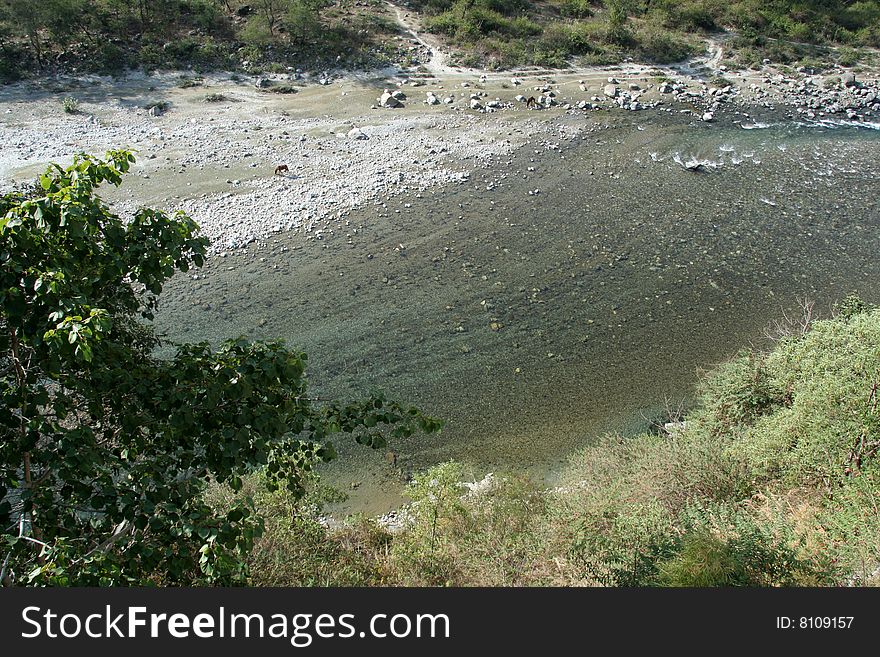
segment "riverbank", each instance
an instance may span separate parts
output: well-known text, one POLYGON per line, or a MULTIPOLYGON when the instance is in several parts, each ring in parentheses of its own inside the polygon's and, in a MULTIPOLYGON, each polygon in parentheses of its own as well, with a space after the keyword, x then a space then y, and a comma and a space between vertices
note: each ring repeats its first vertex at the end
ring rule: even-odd
POLYGON ((187 211, 198 221, 218 252, 230 250, 291 230, 305 230, 308 239, 321 239, 329 230, 357 231, 344 221, 352 209, 414 190, 464 183, 474 169, 496 169, 501 181, 506 157, 521 147, 552 149, 555 141, 576 139, 583 130, 611 121, 680 115, 697 123, 721 122, 749 128, 779 121, 877 126, 880 103, 877 76, 869 73, 786 74, 772 68, 731 74, 720 63, 724 49, 717 43, 701 58, 677 67, 619 66, 563 71, 521 71, 499 74, 450 67, 435 52, 427 74, 391 69, 368 74, 338 73, 311 79, 298 73, 247 78, 228 73, 195 77, 180 73, 132 74, 119 80, 93 76, 18 83, 0 89, 0 187, 35 178, 49 161, 67 162, 75 151, 100 152, 110 148, 127 147, 138 152, 137 181, 109 197, 124 211, 143 203, 187 211), (287 165, 284 175, 272 175, 276 165, 287 165))

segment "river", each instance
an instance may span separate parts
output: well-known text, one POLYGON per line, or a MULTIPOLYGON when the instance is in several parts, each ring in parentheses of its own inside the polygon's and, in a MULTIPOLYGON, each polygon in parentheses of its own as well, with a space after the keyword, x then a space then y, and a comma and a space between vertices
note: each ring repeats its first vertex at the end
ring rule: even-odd
POLYGON ((766 345, 765 327, 809 297, 820 316, 830 314, 833 302, 854 291, 870 302, 879 302, 880 246, 880 134, 876 130, 779 124, 709 125, 674 116, 633 116, 597 123, 577 141, 520 149, 503 172, 475 169, 469 182, 412 194, 359 210, 321 239, 294 232, 208 262, 202 279, 179 275, 166 288, 156 323, 161 333, 178 340, 217 342, 225 337, 280 338, 308 353, 313 391, 347 397, 378 388, 447 421, 442 434, 394 443, 400 471, 387 463, 384 455, 338 439, 341 457, 324 476, 351 494, 338 511, 383 512, 397 503, 405 474, 447 459, 464 461, 477 479, 489 471, 524 471, 550 483, 570 452, 605 432, 637 433, 670 402, 690 404, 700 371, 750 345, 766 345))

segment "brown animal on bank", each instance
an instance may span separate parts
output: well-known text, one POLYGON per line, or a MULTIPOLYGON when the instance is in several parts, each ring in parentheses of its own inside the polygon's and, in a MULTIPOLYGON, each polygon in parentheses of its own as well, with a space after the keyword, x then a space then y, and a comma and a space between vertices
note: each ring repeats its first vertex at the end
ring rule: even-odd
POLYGON ((284 164, 282 164, 275 167, 274 175, 280 175, 284 173, 288 173, 289 169, 288 165, 284 164))
POLYGON ((532 96, 528 98, 527 103, 527 108, 535 108, 537 105, 537 99, 533 96, 532 96))

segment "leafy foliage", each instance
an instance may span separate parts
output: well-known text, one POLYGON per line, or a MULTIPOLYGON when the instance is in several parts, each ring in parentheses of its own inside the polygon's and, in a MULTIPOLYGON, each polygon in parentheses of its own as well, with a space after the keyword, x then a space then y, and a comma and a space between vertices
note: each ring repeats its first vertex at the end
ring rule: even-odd
POLYGON ((209 480, 240 489, 243 476, 262 469, 269 490, 285 490, 295 497, 303 494, 303 477, 315 463, 336 456, 329 438, 340 431, 373 448, 385 446, 387 438, 439 430, 440 422, 377 394, 354 403, 320 402, 308 397, 305 354, 287 349, 279 342, 254 343, 241 339, 228 341, 215 350, 205 344, 175 344, 173 357, 161 360, 152 355, 158 341, 137 315, 150 320, 163 285, 175 272, 203 264, 207 243, 189 217, 143 208, 125 221, 94 194, 100 183, 119 185, 135 158, 127 151, 110 151, 105 161, 81 154, 67 169, 54 164, 40 179, 40 191, 0 197, 0 397, 0 525, 9 551, 3 571, 31 584, 234 583, 246 578, 245 558, 263 525, 247 497, 224 509, 211 508, 202 495, 209 480))

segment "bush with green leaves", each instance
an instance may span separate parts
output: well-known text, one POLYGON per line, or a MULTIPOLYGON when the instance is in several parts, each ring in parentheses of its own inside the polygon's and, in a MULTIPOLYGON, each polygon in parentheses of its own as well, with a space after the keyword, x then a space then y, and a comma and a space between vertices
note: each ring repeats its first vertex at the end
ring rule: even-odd
POLYGON ((641 29, 636 33, 635 38, 638 44, 637 48, 641 59, 659 64, 668 64, 682 61, 694 55, 697 50, 687 39, 670 31, 653 27, 646 27, 641 29))
POLYGON ((846 582, 851 584, 875 586, 880 585, 880 467, 873 463, 855 476, 847 478, 833 493, 819 512, 817 518, 817 532, 829 546, 828 553, 838 571, 847 574, 846 582))
POLYGON ((243 497, 226 509, 209 506, 202 495, 209 481, 239 489, 245 476, 262 470, 267 488, 302 495, 304 474, 316 463, 336 456, 330 438, 340 432, 353 435, 361 445, 384 447, 387 437, 439 430, 440 422, 376 394, 354 403, 319 402, 308 395, 305 355, 276 342, 227 341, 215 350, 207 344, 164 345, 174 354, 164 359, 154 355, 158 341, 147 325, 166 280, 203 263, 208 243, 190 217, 144 208, 123 219, 95 194, 101 184, 119 185, 135 158, 127 151, 110 151, 104 160, 80 154, 68 168, 53 164, 40 179, 40 190, 29 194, 13 193, 0 196, 0 399, 0 525, 3 547, 2 576, 5 582, 68 585, 230 583, 247 581, 247 556, 263 525, 251 500, 243 497))
POLYGON ((723 421, 740 439, 735 449, 748 460, 752 469, 762 477, 783 480, 786 484, 820 485, 830 490, 875 460, 880 443, 877 394, 880 378, 880 316, 877 310, 857 313, 847 309, 835 319, 814 322, 806 335, 783 340, 744 377, 730 378, 729 371, 716 377, 722 394, 712 393, 706 402, 717 412, 722 409, 723 399, 738 400, 747 406, 745 415, 726 413, 723 421))

